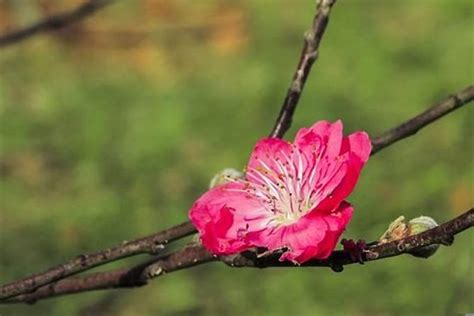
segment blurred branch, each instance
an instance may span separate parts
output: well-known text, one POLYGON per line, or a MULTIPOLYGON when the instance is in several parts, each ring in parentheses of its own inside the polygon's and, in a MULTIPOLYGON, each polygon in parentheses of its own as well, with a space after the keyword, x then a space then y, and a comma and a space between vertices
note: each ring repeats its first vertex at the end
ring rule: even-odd
POLYGON ((386 147, 400 140, 416 134, 420 129, 464 105, 474 100, 474 86, 470 85, 463 90, 453 95, 438 103, 419 115, 373 139, 372 142, 373 147, 371 153, 372 155, 386 147))
MULTIPOLYGON (((161 232, 116 246, 105 250, 90 254, 80 255, 66 263, 59 265, 44 272, 36 274, 20 280, 7 284, 0 287, 0 303, 6 299, 17 295, 30 292, 41 287, 41 293, 45 293, 45 285, 67 277, 113 261, 143 253, 155 254, 164 247, 164 245, 170 242, 187 236, 197 232, 190 222, 186 222, 161 232)), ((438 118, 452 111, 473 100, 474 96, 474 88, 470 86, 444 101, 439 103, 435 106, 402 124, 384 133, 380 136, 372 139, 374 146, 373 154, 393 144, 404 137, 408 137, 438 118), (400 135, 393 132, 399 130, 404 132, 400 135), (446 106, 455 101, 456 106, 446 106), (385 135, 397 135, 389 137, 385 135), (437 115, 430 114, 437 113, 437 115)), ((67 279, 68 281, 65 280, 53 283, 48 291, 55 291, 66 286, 71 291, 71 283, 73 279, 67 279)), ((202 263, 200 257, 195 257, 190 260, 196 260, 195 264, 202 263)))
POLYGON ((45 19, 25 28, 2 35, 0 35, 0 47, 4 47, 29 38, 38 34, 57 30, 79 21, 91 15, 100 9, 113 2, 113 0, 89 0, 73 10, 48 17, 45 19))
POLYGON ((319 0, 317 4, 316 12, 311 29, 306 32, 304 39, 304 44, 298 64, 291 83, 277 119, 270 135, 272 137, 282 138, 291 125, 292 117, 304 87, 307 78, 314 62, 317 59, 319 51, 319 45, 326 29, 329 20, 330 10, 337 0, 319 0))
MULTIPOLYGON (((168 273, 213 261, 221 261, 232 267, 252 267, 257 268, 280 267, 329 267, 337 272, 343 271, 343 266, 360 262, 345 251, 334 251, 329 258, 322 260, 311 260, 299 266, 287 261, 279 262, 279 254, 264 257, 260 257, 254 252, 248 251, 237 255, 222 257, 216 257, 207 252, 202 245, 192 244, 171 254, 130 268, 120 269, 108 272, 100 272, 80 277, 64 279, 49 285, 41 287, 32 293, 20 295, 0 303, 33 303, 39 300, 64 295, 88 291, 119 288, 127 288, 145 285, 150 280, 168 273)), ((373 261, 401 255, 420 248, 435 244, 451 245, 454 240, 454 236, 474 226, 474 209, 470 209, 463 214, 439 226, 416 235, 382 244, 375 242, 363 253, 364 262, 373 261)))
POLYGON ((145 253, 152 254, 156 254, 164 249, 164 245, 168 243, 195 233, 195 228, 190 222, 186 222, 179 225, 146 237, 124 243, 95 253, 79 255, 67 262, 51 268, 44 272, 35 274, 15 282, 0 287, 0 300, 20 294, 29 292, 41 286, 95 267, 101 265, 127 257, 145 253))
POLYGON ((131 268, 124 268, 111 271, 94 273, 80 277, 74 277, 65 279, 40 287, 36 291, 29 294, 22 294, 7 300, 0 300, 0 303, 18 303, 22 302, 33 303, 38 300, 63 295, 95 290, 111 289, 116 288, 128 288, 146 285, 149 280, 162 275, 182 269, 184 269, 217 259, 210 254, 200 245, 189 245, 169 255, 168 255, 137 265, 131 268))

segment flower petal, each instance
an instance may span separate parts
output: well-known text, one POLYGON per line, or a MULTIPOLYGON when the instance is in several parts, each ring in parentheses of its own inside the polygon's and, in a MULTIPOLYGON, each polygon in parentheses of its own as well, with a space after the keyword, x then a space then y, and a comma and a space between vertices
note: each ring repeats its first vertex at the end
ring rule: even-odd
POLYGON ((191 220, 199 232, 203 244, 207 249, 216 254, 229 254, 238 252, 246 249, 250 247, 245 239, 245 233, 249 229, 251 224, 253 229, 254 223, 258 224, 261 222, 253 220, 267 214, 266 211, 259 200, 245 192, 245 185, 239 182, 231 182, 214 188, 202 195, 194 204, 190 211, 189 216, 191 220))
POLYGON ((286 230, 279 232, 282 234, 281 239, 282 244, 289 248, 289 251, 285 252, 280 258, 281 261, 288 260, 301 264, 310 259, 325 259, 331 254, 352 216, 353 209, 349 203, 343 202, 337 210, 330 214, 321 214, 315 211, 303 217, 296 223, 286 227, 286 230))
POLYGON ((341 154, 346 153, 344 152, 349 152, 360 158, 361 162, 366 163, 369 159, 372 148, 371 140, 366 132, 359 131, 351 134, 343 139, 341 150, 341 154))
MULTIPOLYGON (((301 151, 306 158, 305 171, 302 178, 302 189, 305 196, 312 195, 311 202, 316 206, 331 195, 333 191, 340 183, 343 179, 347 171, 347 162, 350 155, 340 155, 343 138, 343 127, 342 122, 338 120, 334 124, 327 121, 321 121, 316 123, 310 128, 304 128, 299 131, 295 139, 295 143, 299 151, 301 151)), ((343 199, 339 199, 334 205, 338 205, 343 199)))
POLYGON ((283 248, 289 248, 281 257, 280 260, 288 260, 301 263, 313 257, 318 251, 318 244, 324 239, 328 226, 321 216, 315 213, 311 213, 302 217, 296 222, 292 224, 277 227, 268 238, 263 246, 267 247, 271 250, 275 250, 283 248))
POLYGON ((352 217, 353 211, 353 207, 348 203, 344 201, 340 205, 336 211, 330 214, 323 215, 324 219, 328 225, 328 230, 324 239, 320 244, 317 255, 315 253, 315 258, 321 259, 325 259, 330 256, 337 244, 339 239, 352 217))
POLYGON ((334 123, 331 123, 327 121, 318 121, 310 128, 301 128, 298 132, 293 143, 304 152, 308 153, 312 150, 318 152, 320 157, 325 157, 330 160, 334 159, 339 155, 343 137, 343 123, 339 120, 334 123))
POLYGON ((348 197, 353 190, 356 184, 362 169, 370 156, 371 148, 371 142, 369 136, 363 132, 358 132, 345 137, 343 140, 341 151, 342 155, 347 157, 347 165, 345 174, 338 185, 333 190, 317 207, 321 212, 329 212, 338 206, 341 201, 348 197))
POLYGON ((289 157, 291 152, 292 148, 291 144, 287 142, 277 138, 265 138, 257 142, 251 154, 247 167, 247 172, 251 172, 253 169, 271 171, 279 174, 279 166, 277 165, 277 161, 281 161, 282 163, 286 161, 285 157, 289 157))
POLYGON ((233 221, 233 216, 231 212, 228 208, 223 207, 219 213, 219 217, 213 218, 203 224, 199 230, 202 244, 210 251, 215 254, 219 254, 219 255, 235 253, 246 249, 246 244, 238 238, 229 238, 226 233, 232 225, 233 221))

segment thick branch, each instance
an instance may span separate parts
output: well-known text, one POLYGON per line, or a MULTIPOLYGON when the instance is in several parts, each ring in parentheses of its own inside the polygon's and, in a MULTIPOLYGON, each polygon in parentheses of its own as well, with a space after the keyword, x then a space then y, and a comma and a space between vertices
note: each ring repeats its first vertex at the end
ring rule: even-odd
POLYGON ((57 30, 76 22, 77 22, 94 13, 112 2, 112 0, 90 0, 71 11, 51 16, 43 20, 25 28, 2 35, 0 35, 0 47, 4 47, 21 41, 38 34, 57 30))
POLYGON ((76 257, 65 263, 52 268, 44 272, 36 274, 0 287, 0 300, 20 294, 29 292, 41 286, 63 278, 67 277, 103 264, 123 258, 143 253, 156 254, 165 247, 163 246, 172 241, 189 235, 195 233, 195 228, 189 221, 182 224, 149 236, 132 241, 126 242, 120 245, 90 254, 83 254, 76 257))
MULTIPOLYGON (((280 267, 329 267, 338 272, 342 271, 344 265, 358 263, 358 261, 351 258, 349 254, 343 251, 334 251, 329 258, 322 260, 311 260, 301 265, 296 265, 287 261, 279 262, 279 254, 263 257, 259 257, 253 252, 248 251, 237 255, 217 258, 209 253, 200 245, 190 245, 167 256, 130 268, 92 274, 81 277, 65 279, 40 288, 33 293, 20 295, 0 303, 20 303, 24 302, 33 303, 37 300, 81 292, 115 288, 127 288, 145 285, 147 281, 167 273, 213 261, 220 260, 232 267, 252 267, 257 268, 280 267)), ((437 227, 419 234, 384 244, 373 243, 364 253, 366 262, 398 256, 420 248, 434 244, 450 245, 453 241, 455 235, 474 226, 474 208, 437 227)))
POLYGON ((386 132, 372 140, 373 147, 372 151, 372 155, 386 147, 400 140, 416 134, 422 128, 449 113, 472 101, 474 98, 474 86, 470 85, 463 90, 453 95, 438 103, 422 113, 402 124, 386 132))
POLYGON ((273 137, 282 138, 291 125, 292 117, 304 87, 307 78, 314 62, 317 59, 319 51, 319 45, 327 26, 331 9, 337 0, 320 0, 317 5, 316 12, 311 29, 306 32, 304 40, 304 44, 298 64, 291 83, 277 119, 270 136, 273 137))
POLYGON ((106 272, 100 272, 78 277, 67 278, 41 287, 32 293, 19 295, 7 300, 0 300, 0 303, 18 303, 22 302, 33 303, 41 299, 88 291, 118 288, 128 288, 142 286, 152 279, 177 270, 188 268, 211 261, 217 260, 214 256, 210 254, 200 245, 190 245, 173 253, 138 265, 131 268, 124 268, 106 272))

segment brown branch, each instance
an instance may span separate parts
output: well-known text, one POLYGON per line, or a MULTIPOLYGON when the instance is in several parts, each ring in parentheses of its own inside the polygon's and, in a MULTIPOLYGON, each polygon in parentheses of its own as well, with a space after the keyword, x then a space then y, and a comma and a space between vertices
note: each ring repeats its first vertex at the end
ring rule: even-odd
MULTIPOLYGON (((81 255, 73 259, 66 263, 50 269, 42 273, 39 273, 17 281, 4 285, 0 287, 0 300, 31 291, 41 286, 67 277, 116 260, 142 253, 149 253, 153 254, 168 242, 182 238, 196 232, 195 229, 190 222, 186 222, 164 231, 139 239, 101 251, 91 254, 81 255)), ((473 100, 474 96, 474 87, 470 86, 451 97, 435 105, 428 110, 420 114, 397 127, 390 130, 384 133, 380 136, 372 139, 373 147, 372 155, 402 139, 408 137, 439 118, 459 108, 473 100), (452 102, 456 102, 455 106, 449 106, 452 102)))
POLYGON ((463 90, 455 94, 450 96, 422 113, 402 124, 392 129, 373 139, 372 142, 373 147, 371 153, 372 155, 386 147, 400 140, 416 134, 420 129, 464 105, 474 100, 474 86, 470 85, 463 90))
POLYGON ((112 0, 89 0, 73 10, 48 17, 45 19, 25 28, 2 35, 0 35, 0 47, 4 47, 26 39, 38 34, 57 30, 79 21, 91 15, 107 5, 112 3, 112 0))
POLYGON ((48 270, 2 286, 0 289, 0 300, 5 299, 20 294, 32 291, 39 287, 52 282, 113 261, 127 257, 145 253, 152 254, 156 254, 163 249, 165 244, 195 233, 195 228, 189 221, 163 231, 142 238, 127 242, 121 244, 95 253, 79 255, 67 262, 54 267, 48 270))
POLYGON ((41 299, 88 291, 121 288, 128 288, 146 285, 151 279, 182 269, 188 268, 211 261, 216 260, 216 257, 210 254, 200 245, 188 245, 186 247, 166 256, 155 259, 135 266, 131 268, 124 268, 111 271, 94 273, 80 277, 67 278, 41 287, 29 294, 22 294, 6 300, 0 300, 0 303, 18 303, 22 302, 33 303, 41 299))
MULTIPOLYGON (((33 303, 38 300, 88 291, 118 288, 127 288, 145 285, 149 280, 181 269, 188 268, 208 262, 220 260, 232 267, 250 267, 257 268, 280 267, 329 267, 337 272, 342 271, 344 265, 360 263, 344 251, 334 251, 329 258, 321 260, 311 260, 301 265, 296 265, 287 261, 279 262, 279 254, 262 257, 258 257, 255 252, 248 251, 241 254, 219 258, 208 253, 202 245, 190 245, 167 256, 144 263, 131 268, 120 269, 108 272, 95 273, 81 277, 65 279, 42 287, 32 293, 20 295, 0 303, 33 303)), ((470 209, 463 214, 433 229, 409 237, 383 244, 373 243, 364 253, 364 261, 368 262, 401 255, 423 247, 435 244, 451 245, 455 235, 474 226, 474 209, 470 209)))
MULTIPOLYGON (((461 215, 439 226, 421 233, 387 243, 381 244, 377 242, 373 242, 363 254, 364 258, 363 262, 378 260, 401 255, 426 246, 437 244, 448 246, 452 244, 454 240, 454 236, 470 228, 474 225, 474 208, 472 208, 461 215)), ((276 267, 295 267, 295 264, 287 261, 279 262, 279 254, 258 258, 254 252, 245 253, 227 257, 222 260, 232 267, 255 267, 259 268, 276 267)), ((360 262, 351 258, 350 254, 344 251, 334 251, 329 258, 322 260, 310 260, 301 265, 304 267, 329 267, 338 272, 342 271, 343 266, 360 262)))
POLYGON ((304 44, 298 64, 277 119, 270 136, 273 137, 282 138, 291 125, 292 117, 304 87, 307 78, 314 62, 317 59, 319 51, 319 45, 326 29, 329 20, 330 10, 337 0, 319 0, 316 9, 317 12, 314 18, 311 29, 306 32, 304 40, 304 44))

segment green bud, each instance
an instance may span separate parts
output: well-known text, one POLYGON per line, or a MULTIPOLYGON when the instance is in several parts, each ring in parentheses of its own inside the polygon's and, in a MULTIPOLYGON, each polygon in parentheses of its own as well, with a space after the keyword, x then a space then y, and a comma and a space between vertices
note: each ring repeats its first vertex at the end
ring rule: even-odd
POLYGON ((414 219, 410 220, 408 224, 410 232, 410 235, 414 235, 425 231, 434 228, 438 226, 438 225, 434 219, 430 217, 426 216, 419 216, 421 217, 412 218, 414 219))
MULTIPOLYGON (((430 217, 426 216, 420 216, 409 221, 408 225, 409 235, 415 235, 430 229, 437 227, 438 225, 434 219, 430 217)), ((436 252, 439 247, 439 244, 433 244, 428 246, 427 246, 414 250, 410 251, 409 253, 417 257, 427 258, 431 256, 436 252)))
POLYGON ((213 188, 217 186, 230 182, 233 179, 240 179, 244 177, 244 175, 242 172, 232 168, 226 168, 221 171, 214 176, 210 182, 209 188, 213 188))

